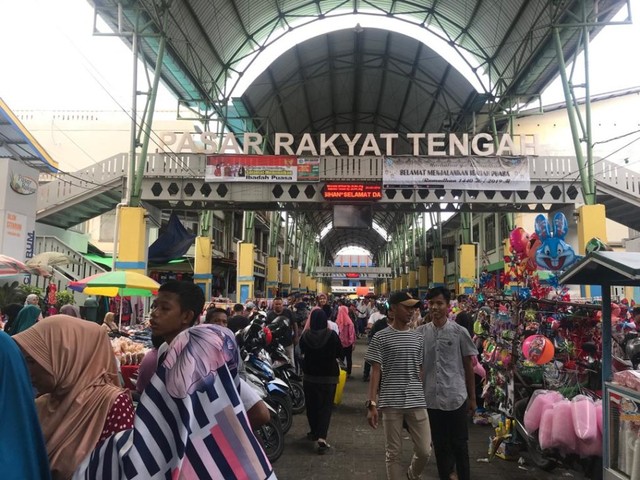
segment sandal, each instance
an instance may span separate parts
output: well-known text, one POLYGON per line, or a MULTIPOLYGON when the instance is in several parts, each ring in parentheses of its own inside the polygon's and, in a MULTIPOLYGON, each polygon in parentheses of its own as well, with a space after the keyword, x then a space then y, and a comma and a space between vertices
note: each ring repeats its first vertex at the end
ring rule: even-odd
POLYGON ((323 454, 324 454, 329 450, 330 446, 326 441, 322 440, 317 442, 318 448, 318 454, 322 455, 323 454))

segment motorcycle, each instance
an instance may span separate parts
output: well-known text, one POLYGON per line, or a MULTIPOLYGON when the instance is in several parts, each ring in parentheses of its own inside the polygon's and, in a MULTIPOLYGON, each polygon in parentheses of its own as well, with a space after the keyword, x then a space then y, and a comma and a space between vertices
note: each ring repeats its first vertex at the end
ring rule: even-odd
POLYGON ((272 366, 276 377, 284 381, 288 386, 292 403, 293 414, 297 414, 302 413, 305 409, 306 404, 303 386, 302 379, 296 372, 291 360, 287 355, 285 349, 279 344, 275 344, 275 347, 270 347, 269 352, 272 359, 272 366))
POLYGON ((287 433, 291 427, 293 422, 293 409, 288 386, 283 380, 276 378, 273 370, 267 362, 259 358, 257 354, 253 353, 248 353, 245 358, 245 367, 247 371, 252 374, 261 381, 268 394, 265 400, 276 412, 281 424, 283 433, 287 433))
POLYGON ((269 461, 273 463, 281 456, 284 450, 284 435, 277 412, 271 405, 269 401, 269 394, 267 390, 260 379, 252 374, 248 373, 244 376, 247 384, 256 390, 267 406, 271 415, 269 421, 253 430, 256 437, 260 443, 269 461))

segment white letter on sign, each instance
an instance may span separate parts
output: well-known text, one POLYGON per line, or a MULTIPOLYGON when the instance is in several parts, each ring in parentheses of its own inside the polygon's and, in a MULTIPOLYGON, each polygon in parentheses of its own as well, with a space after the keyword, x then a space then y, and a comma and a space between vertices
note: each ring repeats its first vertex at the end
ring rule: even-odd
POLYGON ((291 147, 293 143, 294 139, 292 134, 284 133, 275 133, 275 140, 274 155, 281 155, 281 148, 285 150, 288 155, 295 155, 291 147))

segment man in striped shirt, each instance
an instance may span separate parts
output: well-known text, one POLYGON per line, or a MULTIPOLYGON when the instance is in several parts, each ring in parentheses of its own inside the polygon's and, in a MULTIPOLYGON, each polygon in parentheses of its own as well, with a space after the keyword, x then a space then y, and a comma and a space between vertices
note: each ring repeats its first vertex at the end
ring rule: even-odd
POLYGON ((391 323, 388 327, 376 333, 372 338, 365 358, 371 365, 369 389, 369 399, 366 403, 368 422, 373 429, 378 427, 378 408, 380 409, 385 437, 387 479, 392 480, 408 479, 413 480, 419 478, 426 465, 431 453, 430 429, 421 377, 421 370, 423 359, 423 339, 421 334, 408 327, 414 310, 421 303, 406 292, 396 292, 389 297, 391 323), (414 446, 414 454, 408 471, 404 470, 400 463, 402 452, 402 436, 403 422, 406 424, 414 446))

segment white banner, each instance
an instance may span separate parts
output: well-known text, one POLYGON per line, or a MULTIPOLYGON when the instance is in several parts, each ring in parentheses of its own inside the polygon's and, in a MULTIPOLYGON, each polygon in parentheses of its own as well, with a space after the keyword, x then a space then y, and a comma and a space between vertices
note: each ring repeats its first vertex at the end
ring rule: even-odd
POLYGON ((383 185, 388 186, 399 186, 406 185, 467 190, 480 190, 488 188, 494 190, 529 190, 530 182, 528 157, 440 157, 408 156, 390 156, 384 158, 383 175, 383 185))

